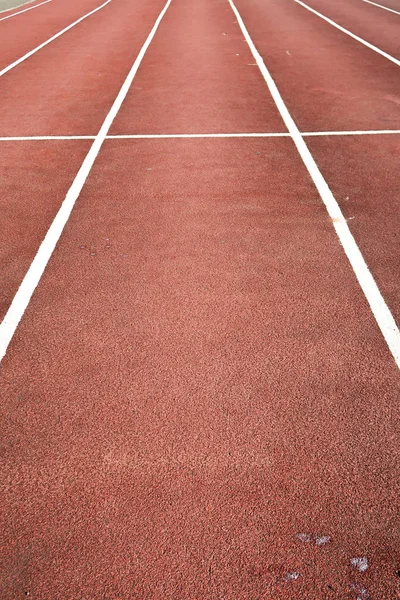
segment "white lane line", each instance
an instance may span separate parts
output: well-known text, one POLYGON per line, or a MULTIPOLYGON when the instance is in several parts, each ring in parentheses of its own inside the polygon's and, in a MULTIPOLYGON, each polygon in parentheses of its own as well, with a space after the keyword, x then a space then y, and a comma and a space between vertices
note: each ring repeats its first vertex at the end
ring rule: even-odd
MULTIPOLYGON (((159 139, 214 138, 258 138, 281 137, 292 137, 290 133, 261 132, 259 133, 229 133, 197 134, 131 134, 109 135, 104 136, 106 140, 115 139, 159 139)), ((302 132, 299 133, 303 137, 313 137, 346 136, 385 135, 400 134, 400 130, 345 130, 343 131, 302 132)), ((84 140, 93 140, 97 137, 94 135, 56 135, 52 136, 20 136, 0 137, 0 142, 27 141, 53 141, 84 140)))
POLYGON ((287 108, 274 81, 256 48, 245 26, 240 14, 231 0, 228 0, 237 19, 238 23, 256 61, 279 111, 292 137, 294 143, 325 205, 339 239, 372 311, 372 312, 397 365, 400 369, 400 333, 395 321, 360 251, 343 214, 327 183, 321 173, 301 134, 287 108))
POLYGON ((392 62, 398 66, 400 66, 400 60, 399 60, 385 52, 379 48, 370 43, 349 31, 335 22, 304 3, 300 0, 294 0, 294 1, 321 18, 330 24, 359 42, 365 46, 373 50, 379 54, 392 62))
MULTIPOLYGON (((150 139, 203 138, 230 138, 273 137, 290 137, 290 133, 276 133, 262 132, 260 133, 238 133, 186 134, 131 134, 107 135, 105 139, 150 139)), ((72 135, 68 136, 24 136, 0 137, 0 141, 38 141, 61 140, 80 140, 95 139, 96 136, 79 136, 72 135)))
MULTIPOLYGON (((262 132, 260 133, 226 133, 204 134, 134 134, 108 135, 106 139, 157 139, 180 138, 254 138, 283 137, 292 137, 290 133, 276 133, 262 132)), ((400 134, 400 130, 357 130, 353 131, 349 130, 345 131, 304 132, 300 133, 300 135, 305 137, 310 136, 342 136, 357 135, 400 134)))
POLYGON ((0 137, 0 141, 6 142, 13 141, 47 141, 68 140, 93 140, 97 137, 95 135, 91 136, 76 136, 72 135, 70 136, 20 136, 0 137))
POLYGON ((365 2, 378 7, 382 9, 386 10, 395 14, 400 15, 400 12, 385 6, 379 4, 371 1, 372 0, 362 0, 365 2))
POLYGON ((87 18, 103 8, 113 0, 108 0, 95 9, 86 14, 62 30, 35 48, 0 71, 0 77, 2 76, 27 59, 59 37, 87 18))
POLYGON ((61 206, 35 256, 0 326, 0 363, 3 358, 10 342, 36 288, 66 224, 76 201, 82 189, 101 148, 107 134, 126 96, 143 58, 156 32, 161 21, 171 2, 168 0, 156 21, 129 72, 88 153, 85 158, 61 206))
POLYGON ((304 132, 300 135, 304 137, 319 136, 340 136, 377 135, 400 134, 400 130, 347 130, 342 131, 336 131, 314 132, 304 132))
POLYGON ((290 133, 276 133, 233 133, 195 134, 151 134, 113 135, 107 136, 107 139, 147 139, 192 138, 254 138, 277 137, 290 137, 290 133))
POLYGON ((5 17, 0 18, 0 22, 14 17, 18 15, 34 9, 39 7, 52 1, 53 0, 45 0, 45 1, 33 6, 17 12, 5 17))

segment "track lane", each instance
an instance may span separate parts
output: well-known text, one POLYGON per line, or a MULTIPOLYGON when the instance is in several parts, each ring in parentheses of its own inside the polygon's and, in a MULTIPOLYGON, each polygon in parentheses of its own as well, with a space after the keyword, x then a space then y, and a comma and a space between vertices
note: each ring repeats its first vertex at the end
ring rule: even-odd
POLYGON ((60 0, 54 0, 38 10, 24 13, 14 19, 10 19, 0 23, 0 71, 4 68, 78 19, 98 6, 102 4, 101 0, 85 0, 81 1, 75 0, 65 3, 60 0))
MULTIPOLYGON (((360 580, 372 597, 392 597, 396 594, 399 538, 396 504, 399 476, 399 433, 396 418, 399 376, 316 192, 290 139, 263 139, 107 140, 2 366, 3 453, 6 488, 4 511, 3 595, 13 600, 26 592, 43 600, 88 595, 92 600, 129 598, 189 600, 217 596, 232 600, 266 597, 283 600, 297 596, 325 600, 328 594, 355 599, 360 580), (301 532, 331 535, 330 543, 322 547, 302 543, 297 536, 301 532), (365 575, 353 571, 349 559, 367 554, 370 567, 365 575), (286 578, 293 571, 302 575, 294 581, 286 578)), ((232 73, 226 73, 226 106, 220 101, 221 120, 232 111, 230 88, 232 73)), ((180 107, 182 88, 174 88, 170 105, 180 107)), ((170 124, 170 113, 165 110, 165 128, 170 124)), ((209 4, 211 21, 216 6, 209 4)))
POLYGON ((0 116, 0 136, 37 135, 96 135, 146 37, 163 5, 160 0, 154 3, 148 1, 143 3, 120 0, 115 7, 110 4, 65 34, 5 75, 2 81, 3 106, 0 116))
POLYGON ((296 594, 323 600, 330 585, 341 598, 358 579, 350 565, 351 557, 367 554, 371 567, 361 580, 372 596, 390 597, 396 592, 396 550, 399 546, 395 509, 398 481, 398 431, 394 415, 399 389, 398 373, 316 193, 290 140, 284 138, 263 140, 107 140, 3 363, 2 407, 7 418, 3 442, 8 459, 4 479, 9 483, 6 506, 7 571, 17 575, 4 579, 9 598, 24 588, 46 600, 63 595, 118 598, 209 597, 215 592, 230 600, 266 596, 286 600, 296 594), (306 531, 332 536, 329 545, 320 549, 303 546, 296 534, 306 531), (286 572, 301 572, 299 580, 284 582, 286 572))
MULTIPOLYGON (((97 133, 146 37, 161 9, 161 5, 120 2, 116 11, 106 18, 86 22, 68 37, 19 66, 2 80, 3 108, 0 118, 0 129, 2 133, 63 133, 79 130, 97 133), (110 60, 114 66, 110 70, 110 60)), ((80 141, 16 142, 0 142, 0 154, 2 161, 0 184, 2 209, 2 228, 4 239, 0 252, 0 274, 1 293, 0 316, 4 316, 90 146, 91 141, 80 141)))
POLYGON ((4 241, 0 247, 0 321, 2 320, 42 240, 78 170, 90 145, 90 141, 44 142, 0 142, 1 175, 0 180, 0 206, 2 224, 1 228, 4 241))
POLYGON ((54 0, 36 0, 36 2, 30 3, 25 3, 29 6, 25 6, 24 3, 17 8, 9 9, 4 11, 0 11, 0 21, 4 21, 15 17, 21 14, 40 7, 54 0))
POLYGON ((377 3, 386 6, 395 10, 396 10, 400 11, 400 3, 397 1, 399 0, 377 0, 377 3))
POLYGON ((345 215, 349 219, 349 225, 386 301, 397 323, 400 323, 400 299, 399 292, 400 270, 399 258, 400 252, 398 199, 400 194, 399 178, 397 174, 400 151, 400 136, 356 136, 348 138, 308 139, 308 144, 345 215))
MULTIPOLYGON (((303 130, 374 129, 377 123, 382 130, 389 121, 396 129, 400 119, 398 99, 400 95, 400 78, 396 67, 340 33, 321 20, 316 19, 307 11, 300 12, 289 3, 269 3, 268 10, 263 3, 245 4, 242 0, 238 0, 237 5, 254 40, 276 82, 285 102, 299 127, 303 130), (335 61, 329 60, 333 53, 335 61)), ((396 157, 400 138, 380 135, 349 138, 306 138, 307 144, 345 215, 351 219, 348 223, 375 279, 397 322, 400 323, 399 298, 394 288, 400 279, 399 242, 397 232, 400 227, 400 219, 395 206, 398 195, 396 157)))
POLYGON ((333 3, 328 0, 305 0, 304 3, 318 11, 343 27, 396 58, 400 61, 400 38, 399 34, 400 24, 400 15, 396 15, 388 12, 373 5, 357 0, 338 0, 333 3))
POLYGON ((259 52, 263 57, 294 119, 301 131, 326 131, 384 129, 399 129, 400 115, 397 99, 400 95, 400 80, 398 67, 350 38, 292 1, 271 0, 267 4, 258 0, 238 0, 237 7, 242 15, 259 52))
POLYGON ((286 128, 267 89, 263 86, 260 74, 248 49, 227 3, 223 0, 188 3, 184 0, 175 0, 167 14, 112 128, 111 134, 221 133, 244 132, 285 132, 286 128), (180 89, 180 97, 176 93, 176 89, 180 89))
POLYGON ((370 1, 372 0, 362 0, 365 2, 371 4, 376 7, 380 8, 381 10, 385 10, 393 13, 394 14, 400 15, 400 6, 398 6, 398 10, 393 9, 381 3, 373 2, 370 1))

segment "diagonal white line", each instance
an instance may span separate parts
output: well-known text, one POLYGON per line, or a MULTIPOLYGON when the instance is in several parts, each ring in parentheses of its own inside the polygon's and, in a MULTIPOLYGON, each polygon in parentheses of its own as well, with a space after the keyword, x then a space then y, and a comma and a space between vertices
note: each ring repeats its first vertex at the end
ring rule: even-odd
POLYGON ((387 11, 391 12, 395 14, 400 15, 400 12, 385 6, 379 4, 371 1, 372 0, 362 0, 365 2, 378 7, 387 11))
POLYGON ((114 119, 118 112, 126 96, 143 58, 171 1, 168 0, 156 21, 129 72, 89 151, 84 160, 61 206, 35 256, 0 326, 0 362, 7 351, 8 346, 38 284, 49 260, 67 222, 72 210, 90 172, 114 119))
POLYGON ((379 54, 392 62, 398 66, 400 66, 400 60, 399 60, 385 52, 379 48, 370 43, 346 29, 327 17, 317 11, 306 4, 300 0, 293 0, 311 12, 315 14, 330 24, 359 42, 365 46, 373 50, 379 54))
POLYGON ((52 1, 53 0, 45 0, 45 1, 25 9, 12 14, 5 17, 0 18, 0 22, 5 20, 10 19, 25 12, 30 11, 39 7, 52 1))
POLYGON ((323 177, 296 124, 291 116, 273 79, 256 48, 237 9, 231 0, 228 0, 237 19, 239 25, 262 74, 271 94, 301 157, 309 173, 332 220, 333 225, 358 281, 370 306, 371 310, 398 367, 400 368, 400 333, 395 321, 360 251, 343 214, 327 183, 323 177))
POLYGON ((90 16, 103 8, 112 1, 108 0, 95 9, 86 14, 50 38, 9 65, 0 71, 0 77, 2 76, 27 59, 33 55, 59 37, 81 22, 90 16))

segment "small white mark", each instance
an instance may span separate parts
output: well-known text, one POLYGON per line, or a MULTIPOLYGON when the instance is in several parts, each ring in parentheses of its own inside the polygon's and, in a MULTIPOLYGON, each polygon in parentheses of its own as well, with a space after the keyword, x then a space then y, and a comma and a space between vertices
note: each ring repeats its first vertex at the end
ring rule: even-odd
POLYGON ((350 589, 357 593, 357 599, 355 600, 365 600, 369 597, 369 593, 367 589, 359 584, 358 583, 354 583, 350 585, 350 589))
POLYGON ((349 200, 349 196, 346 196, 345 200, 348 201, 349 200))
POLYGON ((239 56, 239 54, 236 54, 236 56, 239 56))
POLYGON ((315 544, 319 546, 327 544, 330 540, 332 538, 328 535, 324 535, 326 536, 316 536, 315 539, 315 544))
POLYGON ((351 216, 350 218, 349 216, 347 220, 352 220, 356 217, 355 216, 351 216))
POLYGON ((226 32, 222 32, 224 33, 222 34, 226 36, 228 34, 226 32))
POLYGON ((303 533, 299 533, 297 536, 303 543, 307 543, 311 542, 312 538, 311 535, 303 533))
POLYGON ((303 533, 300 533, 296 536, 304 543, 309 543, 313 541, 314 541, 317 546, 321 546, 326 544, 331 540, 331 536, 327 535, 319 535, 303 533))
POLYGON ((302 574, 295 572, 286 572, 284 576, 283 577, 284 581, 288 582, 291 581, 297 580, 300 576, 302 574))
POLYGON ((286 50, 286 52, 290 57, 291 55, 291 54, 289 50, 286 50))
POLYGON ((354 557, 356 558, 352 558, 350 562, 351 562, 352 566, 361 572, 365 572, 368 568, 368 561, 367 557, 354 557))
POLYGON ((152 169, 153 168, 148 168, 145 170, 151 171, 152 169))

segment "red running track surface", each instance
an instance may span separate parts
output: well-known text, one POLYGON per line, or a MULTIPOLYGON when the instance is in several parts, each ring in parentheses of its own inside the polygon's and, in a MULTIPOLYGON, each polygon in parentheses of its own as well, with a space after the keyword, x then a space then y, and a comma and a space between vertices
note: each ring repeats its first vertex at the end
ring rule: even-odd
POLYGON ((240 30, 229 4, 222 1, 188 2, 184 0, 175 0, 166 14, 158 33, 148 51, 137 76, 111 131, 115 134, 217 133, 258 132, 287 132, 285 127, 240 30))
POLYGON ((400 301, 399 292, 400 270, 399 252, 400 246, 399 234, 400 224, 399 204, 400 190, 400 180, 398 176, 398 166, 400 154, 400 136, 382 135, 377 136, 354 136, 308 139, 308 144, 343 211, 351 226, 352 231, 367 262, 373 271, 376 280, 397 322, 400 322, 400 301))
POLYGON ((18 288, 65 196, 89 148, 90 141, 69 141, 35 142, 0 142, 0 161, 1 167, 0 190, 0 209, 6 240, 0 247, 0 317, 3 318, 18 288))
MULTIPOLYGON (((400 20, 400 14, 396 15, 383 9, 378 6, 367 3, 360 0, 337 0, 333 3, 328 0, 306 0, 304 3, 333 21, 342 27, 350 31, 364 40, 378 47, 395 58, 400 59, 400 38, 399 34, 400 20)), ((390 2, 377 0, 376 4, 391 7, 390 2)), ((400 3, 397 1, 397 5, 394 3, 392 8, 400 13, 400 3)), ((315 16, 316 20, 321 17, 315 16)))
MULTIPOLYGON (((10 600, 29 597, 38 600, 256 600, 395 599, 398 594, 400 533, 397 508, 399 481, 398 371, 335 234, 325 208, 290 138, 220 139, 106 140, 2 364, 1 405, 2 508, 1 597, 10 600), (365 573, 352 566, 351 559, 368 557, 365 573)), ((112 133, 160 133, 217 132, 219 123, 236 131, 285 131, 255 66, 232 15, 223 0, 173 0, 140 68, 135 83, 113 125, 112 133)), ((351 82, 358 68, 370 72, 369 85, 381 91, 390 89, 387 65, 316 20, 297 4, 270 1, 267 16, 261 2, 238 6, 292 113, 301 127, 348 128, 356 119, 342 102, 331 116, 320 92, 305 98, 317 69, 324 70, 312 48, 328 40, 331 45, 331 78, 351 82), (297 100, 285 62, 285 26, 295 15, 303 15, 291 37, 301 50, 305 38, 309 49, 296 58, 297 100)), ((396 313, 396 179, 394 171, 398 137, 306 138, 347 217, 350 225, 392 310, 396 313)), ((70 140, 59 142, 0 142, 8 227, 12 232, 1 257, 4 311, 91 142, 70 140)), ((67 67, 51 74, 61 97, 75 86, 83 105, 91 100, 94 73, 108 64, 95 41, 97 35, 109 40, 108 84, 94 88, 99 99, 87 124, 95 132, 162 6, 120 2, 106 18, 101 12, 36 56, 37 73, 49 98, 52 60, 67 67), (78 78, 64 77, 75 60, 66 50, 68 38, 82 54, 96 48, 78 78), (143 16, 132 25, 127 18, 137 10, 143 16)), ((88 118, 68 101, 57 117, 58 104, 49 101, 39 120, 40 99, 32 76, 26 100, 29 114, 11 96, 25 85, 12 71, 0 81, 7 98, 3 127, 46 133, 89 133, 78 126, 88 118)), ((376 129, 374 99, 370 109, 357 123, 376 129)), ((396 112, 384 106, 384 115, 395 128, 396 112)), ((29 61, 15 69, 29 75, 29 61)))
POLYGON ((236 4, 250 32, 259 52, 263 57, 280 91, 289 110, 301 131, 361 130, 378 129, 400 129, 400 113, 399 106, 400 88, 399 67, 334 27, 292 0, 237 0, 236 4))
MULTIPOLYGON (((0 23, 0 70, 35 48, 85 14, 99 6, 104 2, 95 0, 70 0, 66 2, 59 0, 54 0, 41 7, 6 20, 0 23)), ((5 16, 12 14, 8 12, 0 15, 5 16)))
MULTIPOLYGON (((0 136, 71 135, 96 135, 123 82, 163 5, 161 1, 131 2, 127 0, 112 1, 109 5, 92 15, 0 78, 3 89, 3 104, 0 116, 0 136)), ((50 38, 50 27, 44 37, 50 38)), ((81 5, 81 14, 86 14, 81 5)))

